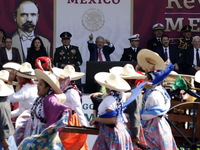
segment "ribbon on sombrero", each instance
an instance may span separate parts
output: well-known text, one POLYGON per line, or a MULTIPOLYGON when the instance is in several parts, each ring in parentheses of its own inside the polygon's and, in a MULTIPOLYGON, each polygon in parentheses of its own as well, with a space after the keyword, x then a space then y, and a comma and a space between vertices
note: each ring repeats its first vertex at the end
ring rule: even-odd
MULTIPOLYGON (((124 111, 128 105, 136 99, 140 94, 142 90, 144 85, 149 82, 144 82, 142 83, 137 87, 133 90, 131 95, 126 102, 125 102, 120 106, 122 107, 121 110, 124 111)), ((169 74, 173 69, 174 71, 174 65, 170 63, 170 64, 166 66, 165 70, 163 71, 158 72, 156 77, 155 79, 151 81, 154 84, 160 84, 169 74)), ((99 116, 101 118, 109 118, 119 116, 117 115, 121 112, 118 111, 119 109, 119 108, 112 111, 110 111, 104 114, 99 116)), ((98 124, 98 122, 93 123, 97 126, 98 124)))

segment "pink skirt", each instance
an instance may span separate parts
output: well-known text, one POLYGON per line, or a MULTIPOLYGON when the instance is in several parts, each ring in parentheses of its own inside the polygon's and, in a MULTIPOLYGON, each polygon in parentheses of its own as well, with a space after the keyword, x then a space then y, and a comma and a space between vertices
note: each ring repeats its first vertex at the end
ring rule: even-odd
POLYGON ((144 134, 146 141, 148 147, 149 147, 153 150, 176 150, 177 148, 174 138, 172 134, 171 129, 169 125, 164 117, 157 117, 150 120, 144 122, 143 124, 143 128, 144 134))
POLYGON ((133 144, 130 135, 126 129, 126 125, 122 123, 118 123, 117 122, 116 127, 112 128, 107 127, 105 124, 101 124, 98 137, 93 147, 93 150, 118 150, 116 149, 123 150, 133 150, 133 144))

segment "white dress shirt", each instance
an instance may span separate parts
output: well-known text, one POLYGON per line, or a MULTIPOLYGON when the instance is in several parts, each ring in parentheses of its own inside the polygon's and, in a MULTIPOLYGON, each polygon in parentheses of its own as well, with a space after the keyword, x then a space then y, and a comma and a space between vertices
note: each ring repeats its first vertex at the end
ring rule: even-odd
POLYGON ((72 89, 67 90, 66 94, 65 92, 66 98, 66 100, 64 104, 72 108, 73 111, 74 109, 77 114, 79 121, 82 126, 85 125, 83 126, 87 126, 87 122, 85 117, 82 111, 82 107, 80 98, 79 94, 76 90, 72 88, 72 89))
MULTIPOLYGON (((194 56, 193 59, 194 57, 193 61, 193 65, 197 66, 196 53, 196 48, 193 48, 194 52, 194 56)), ((199 57, 200 59, 200 48, 198 49, 199 57)))
POLYGON ((7 57, 9 61, 12 60, 12 47, 9 51, 7 48, 5 48, 7 56, 7 57))
POLYGON ((38 96, 37 94, 38 90, 37 91, 37 86, 36 84, 32 84, 26 83, 27 84, 23 85, 21 89, 17 92, 15 94, 15 91, 12 95, 8 96, 8 98, 10 101, 11 102, 19 102, 19 108, 11 112, 11 118, 19 116, 23 111, 31 109, 31 108, 33 104, 33 103, 38 96))
POLYGON ((24 57, 27 58, 27 49, 31 47, 32 40, 35 38, 34 31, 34 29, 30 34, 23 32, 19 27, 18 29, 19 34, 21 41, 22 47, 23 49, 24 57))
POLYGON ((137 48, 135 48, 131 47, 134 52, 137 52, 137 48))

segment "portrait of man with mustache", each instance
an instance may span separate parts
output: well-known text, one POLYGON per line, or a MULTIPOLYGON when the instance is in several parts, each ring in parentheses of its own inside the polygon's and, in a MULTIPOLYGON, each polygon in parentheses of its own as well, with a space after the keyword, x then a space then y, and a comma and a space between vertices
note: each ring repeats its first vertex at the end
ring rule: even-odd
POLYGON ((41 36, 34 32, 34 30, 38 22, 40 12, 40 8, 39 8, 37 3, 33 0, 19 0, 15 5, 13 17, 15 22, 16 22, 18 27, 11 35, 13 43, 13 47, 15 47, 19 49, 20 54, 22 62, 22 63, 26 61, 28 48, 32 47, 31 46, 32 41, 35 37, 39 37, 43 42, 46 49, 48 55, 50 56, 50 44, 49 40, 42 36, 41 36))

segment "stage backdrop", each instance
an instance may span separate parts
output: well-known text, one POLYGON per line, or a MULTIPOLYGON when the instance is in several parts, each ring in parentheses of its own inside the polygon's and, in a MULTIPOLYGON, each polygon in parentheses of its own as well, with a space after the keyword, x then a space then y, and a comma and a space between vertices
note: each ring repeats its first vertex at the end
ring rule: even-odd
MULTIPOLYGON (((38 23, 37 21, 37 17, 30 18, 31 21, 36 23, 35 26, 36 24, 34 31, 35 34, 40 35, 43 39, 48 48, 48 52, 52 54, 53 54, 53 44, 53 13, 53 0, 35 0, 36 4, 37 3, 40 10, 40 13, 38 17, 38 23)), ((18 27, 17 22, 18 22, 19 25, 19 21, 22 21, 23 23, 23 19, 22 16, 18 18, 18 21, 16 22, 15 22, 13 17, 15 5, 20 0, 1 0, 0 3, 0 18, 1 22, 0 24, 0 28, 4 30, 8 36, 13 37, 16 30, 18 27)), ((14 35, 18 35, 16 37, 13 42, 13 46, 18 47, 20 52, 21 50, 21 46, 20 38, 18 34, 16 34, 14 35), (15 39, 19 38, 16 41, 15 39)), ((28 7, 21 8, 26 12, 27 11, 32 12, 30 11, 34 11, 33 8, 28 6, 28 7)), ((29 40, 32 41, 32 39, 29 40)))
MULTIPOLYGON (((129 43, 128 39, 131 33, 131 0, 103 0, 99 1, 95 0, 56 0, 56 47, 61 46, 61 42, 60 35, 63 31, 69 31, 72 35, 71 44, 78 46, 83 58, 83 64, 80 70, 85 72, 86 67, 86 63, 89 59, 89 51, 87 46, 88 36, 92 33, 94 37, 95 42, 96 37, 102 35, 105 39, 109 39, 115 46, 115 50, 113 54, 111 54, 111 60, 118 61, 121 57, 124 47, 129 47, 129 43)), ((83 77, 82 80, 83 84, 85 81, 85 77, 83 77)))
POLYGON ((176 44, 176 39, 182 37, 182 35, 181 28, 186 25, 188 25, 188 24, 192 26, 192 34, 193 36, 198 35, 200 35, 200 1, 198 0, 162 0, 164 1, 158 0, 134 0, 133 7, 134 7, 133 26, 133 33, 139 33, 141 41, 140 42, 140 47, 146 47, 148 39, 153 38, 154 34, 153 33, 152 26, 156 23, 162 23, 164 26, 164 34, 167 34, 170 38, 170 40, 172 44, 176 44))

